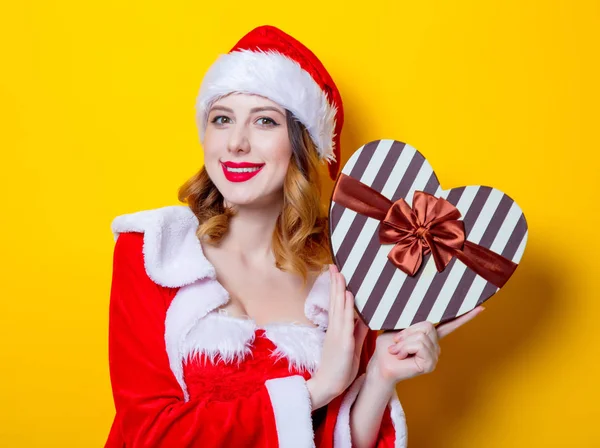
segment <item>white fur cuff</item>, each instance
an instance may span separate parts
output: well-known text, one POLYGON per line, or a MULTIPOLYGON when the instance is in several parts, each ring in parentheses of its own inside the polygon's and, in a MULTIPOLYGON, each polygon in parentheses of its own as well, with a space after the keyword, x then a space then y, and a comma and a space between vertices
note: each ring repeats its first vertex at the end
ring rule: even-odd
POLYGON ((314 447, 314 432, 312 424, 312 407, 309 393, 304 377, 297 375, 273 379, 265 382, 271 401, 275 417, 279 444, 280 448, 303 448, 314 447))

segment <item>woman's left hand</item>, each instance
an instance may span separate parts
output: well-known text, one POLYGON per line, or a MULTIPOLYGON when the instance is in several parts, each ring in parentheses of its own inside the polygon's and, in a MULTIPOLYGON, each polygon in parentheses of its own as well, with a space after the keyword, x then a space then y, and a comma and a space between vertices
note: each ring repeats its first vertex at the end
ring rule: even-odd
POLYGON ((484 309, 481 305, 471 311, 451 321, 435 327, 430 321, 420 322, 400 331, 388 331, 381 334, 377 338, 375 351, 369 362, 367 369, 367 375, 371 380, 382 381, 384 385, 394 387, 397 382, 423 374, 432 372, 436 367, 441 350, 439 344, 439 340, 478 315, 484 309))

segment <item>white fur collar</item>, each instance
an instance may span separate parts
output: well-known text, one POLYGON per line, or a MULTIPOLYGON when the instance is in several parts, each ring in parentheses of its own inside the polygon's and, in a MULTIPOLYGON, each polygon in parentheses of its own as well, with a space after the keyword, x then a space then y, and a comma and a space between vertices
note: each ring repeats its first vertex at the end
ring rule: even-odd
POLYGON ((173 288, 187 285, 204 278, 216 278, 215 270, 203 254, 202 248, 195 234, 198 224, 197 218, 187 206, 169 206, 117 216, 112 222, 111 227, 115 241, 120 233, 131 232, 144 232, 144 241, 143 246, 145 266, 148 276, 156 283, 163 286, 173 288))

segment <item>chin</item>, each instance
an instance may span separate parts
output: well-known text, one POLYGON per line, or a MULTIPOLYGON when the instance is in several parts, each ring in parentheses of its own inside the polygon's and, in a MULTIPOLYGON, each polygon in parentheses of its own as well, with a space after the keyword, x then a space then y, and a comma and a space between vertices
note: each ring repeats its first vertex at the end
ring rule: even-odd
POLYGON ((224 191, 223 194, 224 199, 230 204, 234 206, 242 206, 267 207, 271 205, 271 202, 275 201, 273 194, 266 193, 262 191, 249 191, 246 188, 246 191, 234 192, 230 191, 224 191))
POLYGON ((251 205, 257 202, 256 199, 250 198, 240 198, 228 196, 224 197, 227 202, 228 203, 233 206, 246 206, 251 205))
POLYGON ((214 182, 217 188, 228 203, 237 206, 249 206, 253 205, 258 206, 268 205, 270 202, 283 193, 283 184, 279 189, 279 195, 270 189, 258 184, 252 185, 251 181, 248 183, 244 182, 236 183, 230 182, 225 179, 218 179, 218 181, 214 182))
MULTIPOLYGON (((262 196, 254 192, 250 191, 246 188, 244 192, 244 189, 240 188, 240 191, 233 191, 231 187, 224 190, 220 190, 225 200, 229 203, 233 205, 244 206, 254 204, 260 202, 262 196)), ((238 188, 234 188, 233 190, 235 190, 238 188)))

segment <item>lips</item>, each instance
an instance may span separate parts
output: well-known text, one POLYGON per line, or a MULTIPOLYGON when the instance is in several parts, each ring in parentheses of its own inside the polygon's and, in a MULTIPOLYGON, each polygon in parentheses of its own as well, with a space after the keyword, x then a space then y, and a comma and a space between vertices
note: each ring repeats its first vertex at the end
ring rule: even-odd
POLYGON ((229 181, 234 182, 243 182, 248 180, 254 177, 261 171, 264 164, 259 164, 247 162, 222 162, 221 165, 225 176, 229 181), (231 171, 227 168, 233 168, 237 171, 231 171), (242 171, 238 171, 236 170, 245 169, 242 171))
POLYGON ((226 162, 221 162, 228 167, 235 168, 247 168, 260 167, 264 165, 264 164, 265 163, 261 164, 246 162, 233 162, 230 161, 226 162))

